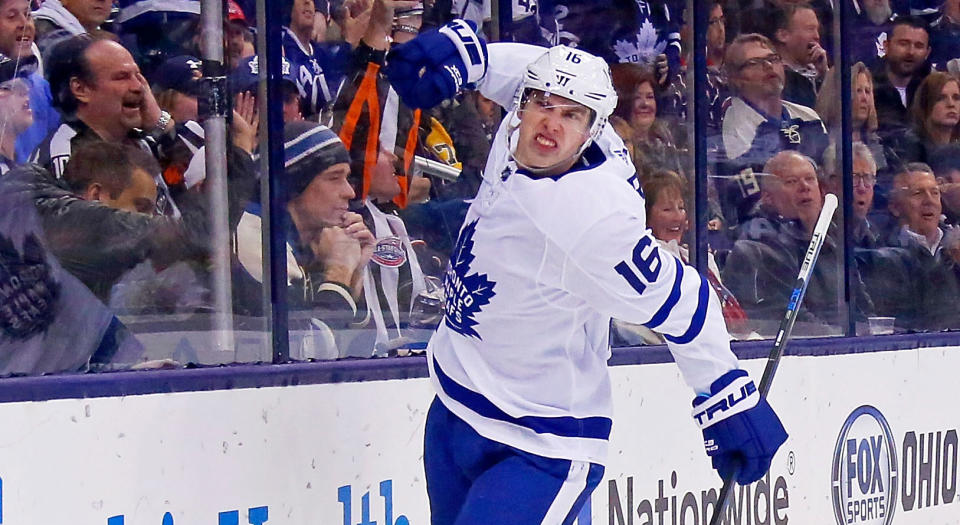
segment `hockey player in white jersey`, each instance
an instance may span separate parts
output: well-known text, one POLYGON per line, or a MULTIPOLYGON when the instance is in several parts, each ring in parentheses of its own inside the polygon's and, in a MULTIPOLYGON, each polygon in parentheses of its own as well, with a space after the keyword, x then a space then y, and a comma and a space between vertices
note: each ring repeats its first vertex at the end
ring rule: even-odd
POLYGON ((705 279, 670 253, 662 252, 646 225, 642 193, 621 141, 606 122, 617 102, 605 62, 578 49, 559 46, 549 49, 507 43, 485 46, 465 21, 455 21, 392 51, 386 73, 402 98, 413 106, 428 107, 473 83, 483 95, 510 109, 494 139, 479 193, 471 204, 445 276, 446 313, 427 350, 430 376, 437 393, 428 414, 425 433, 424 462, 433 524, 570 524, 602 477, 612 423, 612 394, 606 363, 610 355, 608 331, 611 317, 647 325, 663 334, 687 384, 695 391, 694 419, 703 431, 706 448, 721 476, 747 483, 763 477, 775 452, 787 437, 781 423, 732 354, 719 302, 705 279))

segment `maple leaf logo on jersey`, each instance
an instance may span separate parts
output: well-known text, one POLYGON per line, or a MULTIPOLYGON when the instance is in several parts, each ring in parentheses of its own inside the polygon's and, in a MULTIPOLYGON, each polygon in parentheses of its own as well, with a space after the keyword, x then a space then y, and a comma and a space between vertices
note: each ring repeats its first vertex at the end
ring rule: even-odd
POLYGON ((0 234, 0 333, 14 340, 25 340, 45 330, 54 319, 55 307, 61 286, 52 279, 50 267, 45 258, 42 245, 34 234, 30 234, 24 239, 22 251, 16 248, 12 240, 0 234))
POLYGON ((645 20, 640 26, 640 30, 635 36, 635 40, 631 41, 627 40, 617 40, 614 44, 614 51, 617 55, 621 63, 653 63, 656 56, 664 53, 667 45, 666 41, 660 42, 657 30, 649 20, 645 20))
POLYGON ((878 58, 882 58, 885 57, 886 51, 886 44, 888 37, 887 32, 881 32, 877 37, 875 44, 878 58))
POLYGON ((482 339, 474 327, 477 323, 475 316, 484 305, 488 304, 495 294, 494 289, 496 283, 488 279, 486 274, 470 273, 470 266, 474 259, 473 251, 477 220, 475 220, 464 227, 447 268, 444 283, 445 299, 445 321, 448 327, 464 336, 482 339))

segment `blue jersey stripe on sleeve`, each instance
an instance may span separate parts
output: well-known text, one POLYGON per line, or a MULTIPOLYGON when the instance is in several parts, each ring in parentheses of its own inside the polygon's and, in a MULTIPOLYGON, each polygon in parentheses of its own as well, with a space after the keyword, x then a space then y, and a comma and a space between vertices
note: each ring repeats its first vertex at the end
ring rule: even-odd
POLYGON ((707 308, 709 301, 709 288, 706 278, 701 277, 701 282, 698 297, 698 303, 697 308, 692 318, 691 323, 686 332, 677 338, 663 333, 665 339, 669 342, 677 344, 684 344, 688 343, 698 336, 702 330, 705 321, 707 308))
POLYGON ((437 378, 444 392, 453 399, 483 417, 515 424, 529 429, 539 434, 550 434, 566 437, 602 439, 608 439, 611 431, 612 419, 602 417, 575 418, 571 417, 542 417, 534 416, 512 417, 504 412, 479 393, 470 390, 459 384, 443 372, 438 362, 434 359, 433 366, 437 378))
POLYGON ((659 326, 667 319, 680 298, 681 292, 681 284, 683 276, 683 265, 678 258, 673 257, 676 264, 676 270, 674 283, 670 294, 662 305, 654 315, 651 320, 643 324, 648 328, 653 329, 659 326))

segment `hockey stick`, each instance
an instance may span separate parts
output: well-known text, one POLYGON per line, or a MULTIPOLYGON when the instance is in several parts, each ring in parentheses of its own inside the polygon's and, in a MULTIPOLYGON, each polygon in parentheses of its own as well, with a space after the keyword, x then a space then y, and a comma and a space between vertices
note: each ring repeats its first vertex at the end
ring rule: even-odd
MULTIPOLYGON (((832 194, 827 194, 805 255, 783 319, 781 323, 777 334, 758 388, 759 395, 765 399, 795 323, 800 306, 804 297, 809 279, 818 258, 833 215, 838 205, 838 198, 832 194)), ((737 474, 736 470, 731 477, 725 480, 720 492, 709 525, 719 525, 728 501, 737 474)))

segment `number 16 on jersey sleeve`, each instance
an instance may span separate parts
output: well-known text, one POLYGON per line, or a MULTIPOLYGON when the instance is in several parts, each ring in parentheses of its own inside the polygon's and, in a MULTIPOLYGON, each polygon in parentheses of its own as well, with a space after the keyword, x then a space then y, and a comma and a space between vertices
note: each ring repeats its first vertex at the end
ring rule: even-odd
POLYGON ((640 279, 641 275, 645 281, 649 283, 654 282, 659 275, 662 263, 659 254, 658 242, 648 234, 640 238, 633 250, 631 262, 624 260, 620 262, 614 267, 615 271, 623 277, 638 294, 643 294, 647 285, 640 279))

